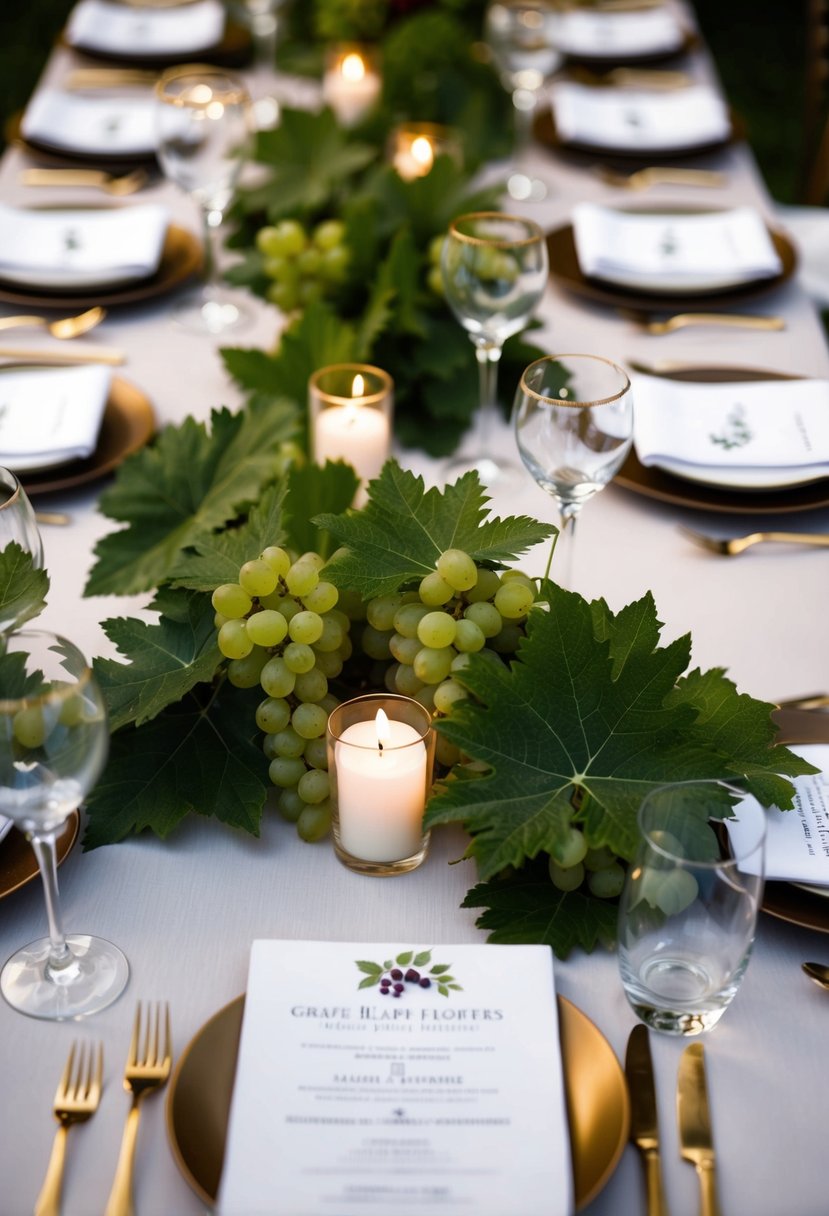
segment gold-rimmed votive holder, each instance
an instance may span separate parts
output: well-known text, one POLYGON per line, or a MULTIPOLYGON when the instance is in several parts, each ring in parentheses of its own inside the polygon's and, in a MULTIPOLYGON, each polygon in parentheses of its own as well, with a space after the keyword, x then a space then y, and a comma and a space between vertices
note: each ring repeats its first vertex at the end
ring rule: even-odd
POLYGON ((332 109, 339 122, 346 127, 354 126, 378 103, 382 89, 379 52, 377 48, 369 44, 353 43, 342 43, 331 46, 326 55, 326 64, 322 84, 323 101, 332 109))
POLYGON ((428 852, 429 834, 423 827, 423 815, 432 784, 436 740, 429 711, 415 700, 394 694, 378 693, 356 698, 336 706, 329 717, 326 735, 330 783, 334 845, 337 858, 352 871, 370 876, 388 876, 409 872, 422 864, 428 852))
POLYGON ((379 475, 390 453, 393 421, 393 382, 391 376, 382 369, 368 364, 342 363, 319 369, 310 376, 308 392, 310 434, 313 457, 317 465, 330 461, 343 460, 351 464, 361 481, 355 500, 355 506, 365 502, 365 484, 379 475))
POLYGON ((429 174, 435 161, 440 156, 450 156, 458 165, 462 163, 461 145, 453 129, 440 124, 423 122, 419 123, 403 123, 394 128, 389 139, 387 157, 402 180, 411 181, 429 174))

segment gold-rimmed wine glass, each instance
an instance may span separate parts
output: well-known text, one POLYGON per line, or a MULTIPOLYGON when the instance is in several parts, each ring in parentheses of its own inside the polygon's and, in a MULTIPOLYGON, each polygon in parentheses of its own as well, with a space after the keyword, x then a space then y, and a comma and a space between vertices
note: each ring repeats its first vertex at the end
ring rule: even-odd
POLYGON ((479 369, 479 403, 476 449, 469 458, 459 457, 450 462, 447 473, 452 476, 474 469, 486 485, 503 485, 518 478, 518 465, 507 457, 493 452, 491 434, 497 414, 498 366, 505 340, 525 327, 542 297, 548 278, 548 255, 544 232, 533 220, 497 212, 475 212, 460 216, 452 222, 442 247, 441 274, 446 300, 473 343, 479 369))
MULTIPOLYGON (((29 554, 35 569, 43 569, 43 547, 34 511, 22 485, 17 477, 11 470, 0 467, 0 552, 5 552, 10 545, 16 546, 22 554, 29 554)), ((9 598, 6 607, 0 606, 0 636, 4 632, 19 626, 37 611, 37 607, 27 601, 25 597, 13 596, 9 598)))

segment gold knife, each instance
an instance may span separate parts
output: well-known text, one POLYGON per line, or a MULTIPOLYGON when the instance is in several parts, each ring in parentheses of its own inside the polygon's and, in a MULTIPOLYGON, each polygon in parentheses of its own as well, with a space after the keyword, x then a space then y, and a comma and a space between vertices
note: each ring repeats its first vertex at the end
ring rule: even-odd
POLYGON ((123 364, 125 360, 123 352, 114 349, 90 346, 83 350, 55 350, 35 348, 0 347, 0 359, 14 359, 34 365, 39 364, 51 365, 99 363, 113 366, 123 364))
POLYGON ((696 1042, 686 1049, 680 1059, 677 1090, 677 1111, 681 1157, 694 1165, 698 1175, 700 1191, 700 1216, 721 1216, 716 1190, 715 1156, 708 1099, 703 1044, 696 1042))
POLYGON ((653 1068, 647 1027, 639 1023, 632 1031, 628 1041, 625 1063, 625 1070, 631 1103, 631 1122, 630 1139, 641 1152, 645 1176, 648 1216, 669 1216, 662 1183, 659 1147, 659 1136, 653 1068))

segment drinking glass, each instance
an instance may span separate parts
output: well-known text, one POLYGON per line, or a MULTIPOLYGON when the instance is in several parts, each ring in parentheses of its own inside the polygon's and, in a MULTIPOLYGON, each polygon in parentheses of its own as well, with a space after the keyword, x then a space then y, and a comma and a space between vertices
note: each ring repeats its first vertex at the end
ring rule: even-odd
POLYGON ((521 460, 540 486, 556 500, 560 516, 560 532, 553 547, 562 546, 560 585, 571 586, 575 522, 583 503, 603 489, 623 464, 632 444, 633 408, 631 385, 625 372, 611 361, 595 355, 567 354, 547 356, 533 362, 523 373, 514 401, 513 422, 521 460))
POLYGON ((762 806, 732 785, 716 781, 693 781, 657 788, 642 801, 638 816, 640 840, 626 877, 619 908, 619 965, 626 996, 636 1015, 650 1027, 676 1035, 694 1036, 715 1026, 735 996, 749 960, 763 890, 766 819, 762 806), (726 830, 722 818, 734 813, 735 818, 726 830))
POLYGON ((121 951, 109 942, 86 934, 65 934, 62 926, 56 871, 56 835, 71 813, 76 810, 102 771, 108 751, 108 724, 102 694, 82 654, 70 641, 51 633, 31 630, 0 637, 0 813, 10 818, 32 843, 43 883, 50 936, 32 942, 9 958, 0 975, 0 990, 7 1002, 19 1011, 40 1019, 59 1020, 77 1018, 104 1009, 120 995, 127 982, 130 967, 121 951))
POLYGON ((514 161, 517 169, 508 179, 507 188, 511 197, 519 201, 542 201, 548 194, 548 185, 526 170, 526 161, 531 143, 533 122, 543 84, 562 62, 562 56, 554 44, 551 23, 555 17, 553 7, 545 0, 496 0, 488 6, 485 21, 485 38, 492 51, 496 66, 504 86, 511 94, 515 124, 515 144, 514 161))
POLYGON ((187 300, 173 313, 177 321, 190 331, 219 334, 248 322, 252 314, 216 284, 216 261, 218 233, 225 212, 230 203, 247 147, 250 119, 250 100, 245 86, 236 77, 209 66, 191 65, 169 69, 156 84, 156 119, 158 139, 158 157, 165 175, 189 194, 201 209, 204 229, 204 285, 196 297, 187 300))
MULTIPOLYGON (((16 475, 10 470, 0 467, 0 553, 13 542, 25 553, 29 554, 36 569, 43 569, 43 547, 34 512, 26 494, 16 475)), ((36 608, 24 598, 10 597, 5 607, 0 606, 0 635, 4 632, 17 627, 35 613, 36 608)))
POLYGON ((442 281, 447 302, 474 344, 479 370, 480 403, 476 441, 477 452, 470 458, 451 461, 447 472, 455 475, 475 468, 484 484, 505 484, 517 478, 517 465, 507 457, 493 455, 491 448, 491 430, 497 414, 497 388, 498 366, 505 339, 525 328, 543 294, 548 276, 548 254, 543 230, 531 220, 495 212, 475 212, 455 218, 444 241, 441 258, 442 281))
POLYGON ((254 72, 258 84, 261 80, 262 89, 252 86, 253 96, 252 107, 256 128, 260 130, 269 129, 277 125, 279 114, 279 103, 273 91, 279 23, 279 12, 284 6, 287 0, 230 0, 230 11, 251 32, 254 52, 254 72))

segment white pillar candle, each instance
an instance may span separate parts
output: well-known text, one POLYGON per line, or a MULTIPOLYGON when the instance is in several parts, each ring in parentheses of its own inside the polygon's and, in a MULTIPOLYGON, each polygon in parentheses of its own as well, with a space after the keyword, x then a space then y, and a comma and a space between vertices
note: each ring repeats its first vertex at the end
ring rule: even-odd
POLYGON ((392 381, 386 373, 366 365, 352 364, 323 369, 311 376, 309 387, 309 402, 311 413, 311 434, 314 459, 317 464, 324 464, 326 460, 344 460, 351 464, 362 482, 354 501, 359 506, 366 501, 365 484, 379 475, 389 455, 391 440, 392 381))
POLYGON ((433 166, 435 155, 434 147, 430 138, 425 135, 416 135, 405 142, 401 139, 400 145, 393 158, 394 167, 400 177, 408 181, 427 175, 433 166))
POLYGON ((352 49, 335 59, 323 76, 323 98, 344 126, 351 126, 357 123, 379 99, 381 88, 381 81, 377 72, 373 70, 359 51, 352 49))
POLYGON ((427 792, 427 750, 421 734, 409 724, 388 718, 381 708, 376 718, 358 722, 345 729, 335 745, 335 757, 340 846, 357 859, 376 862, 391 862, 414 856, 423 846, 423 816, 427 792))

